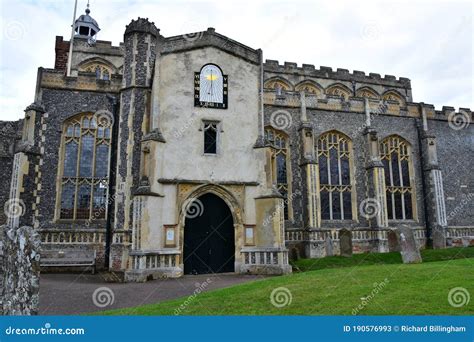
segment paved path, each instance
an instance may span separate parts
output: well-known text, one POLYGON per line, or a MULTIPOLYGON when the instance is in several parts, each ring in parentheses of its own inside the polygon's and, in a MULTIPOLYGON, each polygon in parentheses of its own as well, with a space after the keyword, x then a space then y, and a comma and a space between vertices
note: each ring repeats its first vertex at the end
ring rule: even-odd
MULTIPOLYGON (((42 274, 40 281, 40 315, 68 315, 79 314, 97 311, 121 308, 161 302, 165 300, 190 296, 199 286, 205 291, 220 288, 264 278, 263 276, 256 276, 232 274, 204 275, 185 276, 181 278, 155 280, 143 283, 106 283, 100 274, 93 275, 85 274, 42 274), (94 291, 101 287, 106 287, 113 291, 114 303, 102 308, 96 306, 93 301, 94 291)), ((107 300, 105 295, 102 300, 107 300)))

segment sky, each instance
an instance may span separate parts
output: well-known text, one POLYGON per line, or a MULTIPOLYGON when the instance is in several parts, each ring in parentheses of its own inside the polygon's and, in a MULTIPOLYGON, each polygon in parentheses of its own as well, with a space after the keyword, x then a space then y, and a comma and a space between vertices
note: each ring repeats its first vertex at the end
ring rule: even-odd
MULTIPOLYGON (((147 17, 155 23, 164 37, 200 31, 213 26, 217 32, 251 47, 263 49, 264 58, 298 63, 347 69, 411 78, 414 101, 434 104, 438 110, 444 105, 459 108, 474 108, 473 63, 473 25, 474 7, 472 1, 431 1, 427 0, 395 1, 309 1, 249 0, 231 1, 137 0, 90 0, 91 16, 97 20, 101 29, 97 39, 112 41, 115 46, 123 40, 124 26, 137 17, 147 17)), ((53 68, 55 36, 60 35, 69 41, 75 0, 0 0, 0 110, 0 120, 16 120, 24 116, 24 109, 33 102, 38 67, 53 68)), ((78 16, 84 12, 88 0, 78 0, 78 16)))

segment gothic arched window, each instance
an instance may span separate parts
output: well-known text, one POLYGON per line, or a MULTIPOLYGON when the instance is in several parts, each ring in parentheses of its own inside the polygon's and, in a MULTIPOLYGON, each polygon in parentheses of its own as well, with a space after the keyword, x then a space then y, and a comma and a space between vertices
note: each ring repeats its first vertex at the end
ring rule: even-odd
POLYGON ((353 180, 351 142, 348 137, 338 132, 333 131, 322 134, 317 141, 317 146, 319 165, 320 198, 321 212, 321 219, 326 220, 349 220, 353 219, 353 195, 353 180))
POLYGON ((413 189, 411 177, 411 156, 409 143, 400 137, 396 136, 390 136, 383 140, 381 144, 381 158, 384 166, 388 219, 397 220, 413 219, 413 189))
POLYGON ((272 168, 273 178, 275 181, 277 189, 284 197, 284 215, 285 219, 289 219, 289 205, 291 205, 291 201, 289 201, 289 195, 290 191, 289 170, 290 166, 288 138, 285 134, 270 127, 265 128, 265 140, 272 148, 272 168))
POLYGON ((111 133, 110 120, 96 120, 94 114, 88 113, 73 117, 64 123, 62 142, 62 155, 60 169, 61 181, 59 219, 80 220, 105 219, 107 207, 109 164, 111 133))
POLYGON ((97 79, 104 80, 110 80, 110 76, 113 72, 109 68, 101 64, 95 63, 94 64, 90 64, 82 69, 86 72, 93 73, 95 74, 97 79))

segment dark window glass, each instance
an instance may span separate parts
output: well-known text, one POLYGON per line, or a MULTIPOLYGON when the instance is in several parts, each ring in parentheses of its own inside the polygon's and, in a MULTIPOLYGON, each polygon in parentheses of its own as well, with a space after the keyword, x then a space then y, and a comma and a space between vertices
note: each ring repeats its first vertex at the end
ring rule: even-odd
POLYGON ((94 186, 94 191, 92 207, 93 211, 93 218, 98 219, 104 219, 105 217, 106 206, 107 192, 107 182, 103 181, 100 182, 94 186))
POLYGON ((64 150, 63 176, 61 194, 60 219, 105 219, 105 202, 107 198, 110 142, 110 127, 98 126, 95 117, 91 114, 72 119, 66 123, 64 150))
POLYGON ((328 182, 327 163, 327 157, 323 155, 322 154, 319 158, 319 170, 320 184, 329 184, 328 182))
POLYGON ((87 134, 82 137, 81 155, 80 162, 80 177, 92 177, 93 150, 94 146, 94 136, 90 134, 87 134))
POLYGON ((338 163, 337 151, 334 147, 329 150, 330 162, 330 172, 331 180, 330 184, 333 185, 337 185, 339 184, 339 180, 338 163))
POLYGON ((400 178, 398 161, 398 157, 396 153, 392 153, 391 157, 392 165, 393 187, 394 186, 400 186, 400 178))
POLYGON ((350 185, 350 174, 349 159, 346 157, 342 157, 341 160, 341 168, 342 184, 345 185, 350 185))
POLYGON ((97 66, 95 70, 97 80, 98 79, 102 78, 101 77, 101 71, 99 66, 97 66))
POLYGON ((321 136, 317 142, 318 150, 319 174, 319 180, 321 185, 333 185, 325 189, 325 194, 321 193, 322 219, 339 220, 352 219, 352 202, 351 175, 350 154, 350 141, 341 134, 331 132, 321 136), (323 206, 327 206, 325 214, 323 206))
POLYGON ((287 179, 286 160, 286 156, 283 154, 279 153, 276 157, 277 167, 277 183, 282 183, 286 184, 287 183, 287 179))
POLYGON ((332 194, 333 213, 333 218, 334 220, 338 220, 342 219, 341 214, 340 193, 337 191, 333 191, 332 194))
POLYGON ((351 220, 352 218, 351 196, 351 193, 347 191, 343 193, 343 197, 344 215, 344 219, 351 220))
POLYGON ((88 36, 89 34, 89 28, 85 26, 80 26, 79 29, 79 34, 82 35, 88 36))
POLYGON ((66 144, 64 162, 64 177, 76 177, 77 167, 78 143, 71 141, 66 144))
POLYGON ((77 202, 76 217, 78 219, 89 219, 90 209, 91 190, 91 186, 88 184, 81 184, 78 188, 78 199, 77 197, 78 204, 77 202))
POLYGON ((403 186, 408 187, 406 186, 410 186, 409 175, 408 165, 408 161, 405 159, 406 160, 402 160, 401 163, 403 186))
POLYGON ((392 199, 392 195, 391 193, 387 191, 386 193, 387 207, 388 217, 389 219, 393 219, 394 218, 393 216, 392 199))
POLYGON ((109 150, 107 145, 102 144, 97 146, 96 151, 95 175, 95 177, 107 177, 108 170, 108 166, 109 150))
POLYGON ((412 199, 411 194, 407 192, 406 194, 405 192, 405 211, 406 219, 413 219, 412 206, 412 199))
POLYGON ((398 192, 394 194, 395 200, 395 218, 398 219, 403 219, 401 195, 399 192, 398 192))
POLYGON ((329 194, 327 191, 323 190, 320 194, 321 198, 321 215, 322 219, 330 220, 330 212, 329 205, 330 207, 329 200, 329 194))
POLYGON ((60 217, 63 219, 72 219, 74 214, 74 203, 75 191, 75 187, 73 184, 69 183, 68 184, 64 184, 62 188, 61 201, 61 206, 60 217))
POLYGON ((216 154, 217 134, 216 129, 212 126, 206 129, 205 128, 204 137, 204 153, 212 154, 216 154))

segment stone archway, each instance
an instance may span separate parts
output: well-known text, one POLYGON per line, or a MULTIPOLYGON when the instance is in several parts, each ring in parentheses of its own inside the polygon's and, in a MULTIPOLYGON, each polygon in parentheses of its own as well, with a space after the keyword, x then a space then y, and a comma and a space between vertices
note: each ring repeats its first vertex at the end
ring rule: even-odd
MULTIPOLYGON (((243 233, 242 206, 231 191, 222 186, 215 184, 206 184, 195 188, 183 197, 179 198, 179 207, 180 209, 178 221, 179 243, 181 252, 180 265, 184 273, 190 274, 195 273, 232 272, 239 272, 242 259, 240 252, 243 245, 243 233), (220 210, 227 209, 230 213, 230 218, 223 223, 226 225, 231 224, 233 229, 233 238, 229 244, 233 244, 233 258, 231 262, 233 265, 219 265, 224 267, 221 270, 218 263, 209 266, 206 272, 202 269, 197 269, 196 272, 190 272, 188 269, 189 264, 185 261, 190 251, 185 248, 187 226, 189 224, 193 225, 193 222, 188 218, 198 214, 200 209, 204 214, 206 210, 206 204, 209 204, 206 198, 214 198, 214 205, 220 201, 222 205, 219 206, 220 210)), ((202 247, 201 254, 205 248, 210 249, 212 254, 212 242, 202 247)), ((203 239, 207 235, 206 230, 204 228, 201 232, 203 239)), ((194 222, 197 224, 202 224, 207 221, 205 220, 194 222)), ((194 238, 199 239, 199 234, 195 234, 194 238)), ((226 252, 221 251, 226 258, 226 252)), ((228 227, 223 230, 228 232, 228 227)))
POLYGON ((184 274, 201 274, 235 272, 235 238, 232 214, 226 203, 219 197, 211 193, 207 193, 192 201, 188 206, 185 220, 184 233, 183 254, 184 274))

